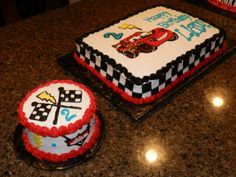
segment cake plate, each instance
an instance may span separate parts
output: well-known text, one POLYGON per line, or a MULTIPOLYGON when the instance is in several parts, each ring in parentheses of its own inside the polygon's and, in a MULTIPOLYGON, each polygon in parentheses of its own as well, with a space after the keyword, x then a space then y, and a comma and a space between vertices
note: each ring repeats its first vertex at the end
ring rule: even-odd
POLYGON ((59 64, 63 69, 64 72, 74 77, 75 79, 89 87, 93 90, 98 92, 112 103, 118 107, 125 113, 130 116, 133 120, 140 121, 144 118, 151 114, 158 109, 162 107, 175 97, 178 93, 186 87, 190 83, 200 78, 199 76, 213 68, 222 62, 230 56, 233 52, 235 45, 235 41, 227 39, 226 43, 227 41, 228 48, 224 51, 222 55, 219 56, 214 59, 207 65, 200 69, 190 77, 186 79, 180 84, 171 90, 160 98, 150 103, 142 105, 136 105, 132 103, 128 102, 121 98, 121 96, 116 93, 110 88, 104 84, 104 83, 91 73, 85 68, 78 64, 73 57, 73 52, 61 57, 57 60, 59 64))
POLYGON ((99 119, 101 124, 100 129, 100 135, 98 139, 96 144, 92 148, 88 150, 82 155, 77 156, 76 158, 72 158, 67 161, 62 162, 58 162, 56 163, 44 160, 40 160, 30 154, 25 148, 25 146, 23 142, 22 137, 23 126, 19 124, 16 128, 14 135, 14 141, 13 139, 14 147, 15 151, 18 157, 19 158, 26 162, 27 164, 36 168, 47 170, 62 170, 70 168, 80 164, 86 161, 94 155, 97 151, 98 150, 105 135, 105 131, 104 120, 101 113, 99 111, 95 112, 99 119))

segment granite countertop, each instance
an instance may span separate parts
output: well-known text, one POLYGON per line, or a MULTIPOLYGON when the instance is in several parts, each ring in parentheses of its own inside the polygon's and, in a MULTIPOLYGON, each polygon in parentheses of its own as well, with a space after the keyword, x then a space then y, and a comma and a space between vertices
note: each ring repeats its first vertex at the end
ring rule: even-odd
POLYGON ((95 29, 127 15, 132 12, 161 3, 165 3, 172 7, 176 7, 185 11, 207 19, 226 30, 228 38, 236 40, 236 23, 234 19, 204 8, 179 0, 168 1, 144 0, 129 0, 125 1, 117 0, 84 0, 70 6, 24 20, 0 29, 0 121, 0 176, 27 176, 44 177, 55 176, 76 177, 99 176, 117 176, 128 177, 141 176, 210 177, 236 176, 236 108, 236 72, 236 53, 232 54, 209 72, 203 75, 195 82, 177 93, 173 99, 141 122, 135 122, 109 101, 95 91, 94 93, 97 98, 97 107, 104 116, 105 128, 105 136, 99 149, 93 157, 84 163, 67 170, 51 171, 36 169, 28 165, 16 156, 13 146, 13 135, 19 122, 17 118, 17 106, 26 93, 40 84, 55 79, 72 79, 70 75, 65 74, 57 62, 57 58, 75 49, 74 39, 84 33, 95 29), (158 155, 158 160, 150 164, 145 158, 145 152, 150 149, 154 149, 158 155), (215 97, 221 97, 225 103, 220 107, 214 107, 211 100, 215 97))

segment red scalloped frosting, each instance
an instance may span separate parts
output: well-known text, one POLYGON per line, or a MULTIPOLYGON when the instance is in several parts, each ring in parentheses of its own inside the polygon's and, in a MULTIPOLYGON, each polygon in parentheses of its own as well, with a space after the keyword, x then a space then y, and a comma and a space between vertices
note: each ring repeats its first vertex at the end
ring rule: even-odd
POLYGON ((86 153, 86 151, 90 149, 94 146, 98 139, 100 134, 100 125, 101 125, 100 121, 96 115, 94 116, 95 122, 95 128, 93 133, 88 141, 84 144, 77 150, 71 150, 70 152, 61 154, 60 155, 49 153, 42 151, 37 148, 32 146, 30 143, 25 131, 22 132, 22 138, 25 145, 27 151, 29 152, 35 157, 40 160, 45 160, 53 162, 60 162, 65 161, 71 158, 74 158, 85 153, 86 153))
POLYGON ((92 67, 79 57, 77 55, 75 51, 74 53, 74 57, 78 63, 85 67, 86 68, 97 77, 101 80, 108 86, 113 89, 113 91, 121 95, 122 98, 126 100, 135 104, 142 104, 151 102, 159 98, 182 82, 183 80, 192 75, 198 70, 207 64, 212 60, 218 56, 224 51, 226 50, 227 46, 226 42, 224 42, 223 45, 223 47, 211 55, 201 62, 196 65, 196 66, 179 77, 174 81, 172 82, 167 86, 161 90, 156 94, 146 98, 135 98, 129 95, 125 92, 110 81, 108 80, 92 67))
POLYGON ((209 3, 213 4, 213 5, 225 10, 229 11, 236 12, 236 6, 231 6, 224 3, 218 0, 208 0, 209 3))
POLYGON ((31 131, 42 136, 47 136, 54 137, 61 136, 66 134, 70 134, 81 128, 84 124, 88 124, 93 115, 96 111, 95 97, 89 89, 83 85, 79 83, 74 82, 70 80, 53 80, 53 81, 40 85, 36 88, 29 92, 24 98, 19 105, 18 110, 18 117, 20 121, 21 124, 26 127, 31 131), (28 117, 27 119, 24 112, 23 113, 23 108, 24 104, 28 99, 31 95, 39 89, 52 84, 56 84, 57 83, 62 83, 72 84, 81 88, 88 94, 91 101, 89 106, 86 110, 82 118, 73 123, 71 123, 67 126, 62 126, 58 127, 52 126, 54 127, 49 128, 45 126, 40 126, 28 121, 28 117))

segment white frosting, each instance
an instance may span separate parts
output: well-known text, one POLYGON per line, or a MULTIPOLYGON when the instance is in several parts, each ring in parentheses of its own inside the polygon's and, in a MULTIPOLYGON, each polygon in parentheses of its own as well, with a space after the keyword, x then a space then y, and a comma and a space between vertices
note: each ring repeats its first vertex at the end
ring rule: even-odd
MULTIPOLYGON (((81 88, 78 86, 72 84, 66 83, 55 83, 50 85, 39 89, 35 92, 31 94, 31 95, 25 102, 23 106, 23 111, 25 114, 25 116, 28 120, 28 122, 33 123, 40 126, 44 126, 50 128, 54 126, 57 127, 63 126, 67 126, 71 123, 73 123, 82 118, 85 112, 89 107, 91 101, 89 96, 86 91, 81 88), (81 99, 75 100, 74 100, 70 102, 66 99, 60 103, 60 107, 58 104, 60 99, 59 98, 59 92, 58 87, 63 87, 67 94, 73 99, 74 96, 82 94, 81 99), (52 102, 54 101, 47 101, 39 98, 38 95, 39 95, 46 91, 49 94, 54 97, 55 103, 52 102), (40 108, 42 109, 37 111, 36 112, 35 107, 39 106, 39 107, 43 105, 44 104, 50 104, 46 107, 51 110, 50 111, 47 115, 45 108, 40 108), (46 115, 46 120, 40 121, 35 119, 40 119, 40 117, 41 116, 35 114, 39 113, 39 111, 41 115, 46 115), (70 94, 69 90, 76 90, 75 94, 70 94), (57 123, 53 124, 54 119, 57 117, 57 123), (33 106, 32 104, 33 102, 37 102, 37 106, 33 106), (36 115, 34 119, 31 118, 29 117, 33 115, 36 115), (56 111, 58 108, 58 116, 57 116, 56 115, 56 111)), ((63 96, 67 97, 67 95, 63 96)))
POLYGON ((24 130, 31 145, 39 150, 44 152, 49 153, 60 155, 61 154, 70 152, 72 150, 77 150, 83 146, 83 144, 84 144, 90 140, 90 138, 93 134, 95 129, 95 125, 94 118, 92 118, 89 124, 85 125, 83 125, 83 127, 75 132, 74 133, 63 136, 55 137, 57 138, 47 137, 43 137, 32 132, 29 129, 25 128, 24 130), (74 142, 70 145, 72 146, 68 146, 66 140, 68 140, 69 139, 74 140, 74 142), (79 142, 84 139, 85 139, 82 144, 79 145, 79 142), (90 127, 87 126, 91 125, 90 126, 90 127))
MULTIPOLYGON (((84 42, 106 55, 115 60, 117 64, 121 64, 131 72, 133 76, 140 77, 148 76, 153 73, 160 69, 168 63, 190 50, 195 48, 196 45, 200 44, 215 34, 219 33, 218 29, 201 21, 199 22, 205 26, 205 31, 202 31, 200 34, 192 36, 190 42, 185 38, 188 37, 190 32, 181 25, 188 26, 192 22, 194 22, 199 19, 190 16, 186 19, 180 22, 177 22, 167 28, 159 24, 162 22, 167 21, 170 17, 175 18, 181 15, 188 15, 168 8, 162 7, 156 7, 137 14, 119 22, 114 25, 104 29, 100 31, 89 35, 83 39, 84 42), (120 41, 132 35, 136 32, 143 31, 148 32, 156 28, 163 28, 176 33, 178 35, 178 39, 174 41, 167 41, 160 45, 156 51, 148 53, 141 53, 135 58, 131 59, 123 54, 118 52, 112 45, 116 45, 120 41), (109 33, 107 32, 123 33, 123 37, 118 40, 111 36, 107 38, 104 37, 104 34, 109 33), (118 27, 123 24, 131 24, 143 30, 135 29, 122 29, 118 27), (171 15, 165 15, 157 19, 147 21, 146 19, 154 16, 163 12, 171 15), (180 30, 178 31, 184 35, 182 35, 174 30, 180 30)), ((196 32, 200 32, 197 28, 189 27, 196 32)))

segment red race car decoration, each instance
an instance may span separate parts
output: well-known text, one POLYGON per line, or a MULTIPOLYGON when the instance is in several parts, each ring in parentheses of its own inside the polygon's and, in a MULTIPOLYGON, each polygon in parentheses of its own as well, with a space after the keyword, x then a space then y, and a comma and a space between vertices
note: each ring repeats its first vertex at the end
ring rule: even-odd
POLYGON ((130 36, 122 40, 118 43, 112 46, 119 52, 130 58, 136 58, 139 54, 140 53, 149 53, 155 51, 158 47, 159 46, 167 41, 173 41, 178 39, 178 35, 175 33, 169 30, 162 28, 156 28, 148 32, 137 32, 130 36))

